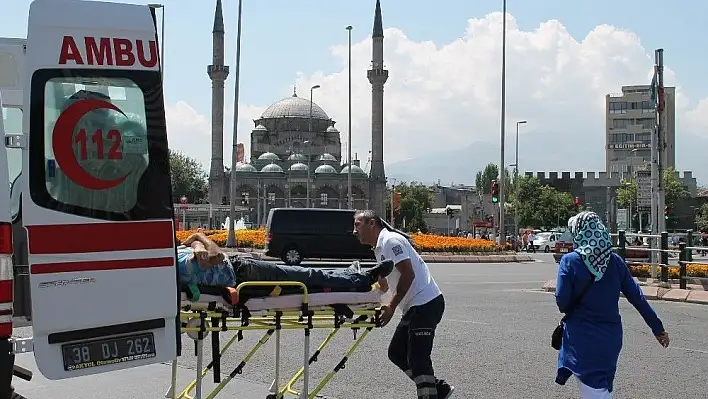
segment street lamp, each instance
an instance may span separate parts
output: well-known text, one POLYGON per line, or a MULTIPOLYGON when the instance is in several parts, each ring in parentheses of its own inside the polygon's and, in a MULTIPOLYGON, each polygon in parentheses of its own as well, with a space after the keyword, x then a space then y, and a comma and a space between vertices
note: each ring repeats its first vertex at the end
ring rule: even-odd
POLYGON ((348 48, 349 52, 348 69, 349 67, 348 88, 348 124, 347 157, 348 171, 347 180, 347 184, 348 192, 347 190, 348 208, 353 209, 352 198, 352 160, 351 156, 352 152, 352 83, 351 46, 351 34, 353 27, 350 25, 345 28, 348 32, 349 47, 348 48))
POLYGON ((499 207, 499 227, 500 231, 499 236, 499 244, 503 243, 505 235, 504 228, 504 204, 505 200, 504 196, 505 192, 505 137, 505 117, 506 95, 505 75, 506 55, 506 0, 502 0, 503 6, 502 52, 501 75, 501 102, 500 145, 500 156, 501 160, 499 169, 500 174, 499 207))
POLYGON ((310 173, 311 167, 310 169, 311 162, 310 164, 311 158, 311 144, 312 144, 311 140, 307 140, 302 143, 307 145, 308 146, 307 167, 307 176, 306 193, 307 191, 306 198, 306 202, 308 209, 310 206, 310 173))
POLYGON ((165 51, 164 35, 165 29, 165 8, 163 4, 157 3, 151 3, 147 6, 154 10, 158 8, 162 9, 161 15, 162 13, 161 39, 160 37, 161 42, 160 49, 161 70, 161 74, 163 81, 164 85, 164 73, 165 55, 164 57, 165 51))
MULTIPOLYGON (((519 147, 519 125, 528 123, 525 119, 521 121, 517 121, 516 126, 515 161, 514 168, 515 166, 514 179, 514 184, 517 197, 518 199, 519 177, 519 166, 518 168, 519 161, 518 157, 519 147)), ((514 235, 519 234, 518 217, 517 209, 514 209, 515 221, 515 231, 514 235)))
POLYGON ((235 222, 235 204, 236 176, 235 169, 237 162, 237 137, 238 115, 239 89, 240 81, 239 77, 240 67, 241 39, 242 0, 238 0, 237 41, 236 54, 235 77, 235 89, 234 112, 233 126, 232 149, 232 159, 230 172, 229 195, 230 195, 229 202, 229 229, 227 237, 226 247, 231 248, 236 247, 235 222))
POLYGON ((305 143, 309 143, 308 154, 308 171, 307 194, 307 205, 308 209, 311 206, 310 201, 310 169, 311 151, 312 139, 313 135, 312 126, 312 118, 313 98, 313 94, 314 90, 320 88, 320 85, 313 85, 310 90, 310 105, 309 112, 308 129, 310 137, 310 140, 305 141, 305 143))

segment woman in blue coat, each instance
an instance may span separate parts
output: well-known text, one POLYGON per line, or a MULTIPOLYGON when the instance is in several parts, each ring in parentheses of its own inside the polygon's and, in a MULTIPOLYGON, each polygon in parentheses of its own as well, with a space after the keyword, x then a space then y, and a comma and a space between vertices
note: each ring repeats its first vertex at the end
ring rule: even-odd
POLYGON ((668 347, 669 339, 661 321, 644 296, 639 286, 633 278, 624 260, 612 251, 610 236, 598 215, 593 212, 582 212, 568 220, 568 225, 573 241, 575 250, 563 256, 558 267, 557 284, 555 295, 558 308, 562 313, 566 313, 574 299, 579 296, 586 284, 591 284, 579 303, 571 312, 564 324, 563 340, 559 353, 556 383, 564 385, 573 374, 578 382, 581 398, 611 398, 618 359, 622 346, 623 334, 618 302, 620 293, 636 308, 661 345, 668 347))

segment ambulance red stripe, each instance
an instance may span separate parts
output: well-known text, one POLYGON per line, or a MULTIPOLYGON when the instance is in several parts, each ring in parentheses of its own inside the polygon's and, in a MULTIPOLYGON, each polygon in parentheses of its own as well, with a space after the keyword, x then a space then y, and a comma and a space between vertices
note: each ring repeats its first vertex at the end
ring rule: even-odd
POLYGON ((175 248, 176 238, 172 221, 156 221, 154 222, 124 222, 28 226, 29 254, 34 255, 83 253, 162 249, 175 248))
POLYGON ((106 271, 111 270, 120 270, 144 268, 151 268, 172 267, 175 263, 174 257, 163 257, 161 258, 126 259, 118 260, 108 260, 88 261, 70 262, 37 264, 31 264, 30 271, 31 274, 47 274, 73 272, 106 271))

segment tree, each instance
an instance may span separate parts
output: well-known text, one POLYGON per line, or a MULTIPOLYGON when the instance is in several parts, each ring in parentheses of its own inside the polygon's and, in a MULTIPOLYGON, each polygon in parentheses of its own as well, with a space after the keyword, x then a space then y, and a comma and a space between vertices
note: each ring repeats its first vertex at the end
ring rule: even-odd
MULTIPOLYGON (((422 184, 415 182, 408 183, 400 183, 395 186, 395 191, 400 193, 400 203, 399 208, 396 213, 396 227, 400 228, 405 231, 414 232, 420 230, 424 233, 427 232, 427 227, 424 221, 423 215, 431 209, 434 201, 432 193, 429 188, 422 184), (405 228, 401 228, 403 219, 405 222, 405 228)), ((388 189, 386 217, 390 220, 391 191, 388 189)))
MULTIPOLYGON (((475 185, 478 191, 483 194, 490 194, 492 180, 500 181, 498 164, 490 163, 481 171, 478 171, 475 178, 475 185)), ((505 168, 505 196, 508 200, 511 196, 513 187, 513 182, 510 176, 509 170, 505 168)))
MULTIPOLYGON (((677 178, 673 168, 664 169, 663 178, 665 201, 666 206, 672 206, 681 199, 689 198, 690 194, 686 186, 677 178)), ((632 176, 631 178, 623 179, 621 187, 617 189, 617 202, 620 207, 627 207, 631 204, 636 205, 638 190, 637 180, 632 176)))
POLYGON ((202 202, 207 196, 208 190, 207 175, 199 162, 181 153, 170 150, 170 164, 173 201, 176 204, 182 196, 186 196, 190 203, 202 202))
POLYGON ((708 232, 708 203, 702 205, 698 214, 696 215, 695 222, 699 231, 708 232))
POLYGON ((513 205, 518 221, 520 227, 550 228, 565 224, 570 217, 576 214, 574 203, 574 199, 569 193, 561 192, 550 186, 546 185, 542 186, 538 178, 534 176, 519 176, 518 194, 514 199, 513 205))

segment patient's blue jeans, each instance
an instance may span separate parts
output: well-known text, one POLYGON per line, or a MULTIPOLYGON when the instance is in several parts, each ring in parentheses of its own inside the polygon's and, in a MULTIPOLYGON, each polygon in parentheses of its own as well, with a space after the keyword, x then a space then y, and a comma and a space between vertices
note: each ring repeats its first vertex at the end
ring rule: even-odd
POLYGON ((237 283, 249 281, 294 281, 303 283, 311 290, 351 291, 365 292, 370 290, 375 281, 365 273, 360 273, 347 269, 340 269, 332 270, 294 266, 279 265, 271 262, 247 258, 240 258, 234 262, 237 283))

